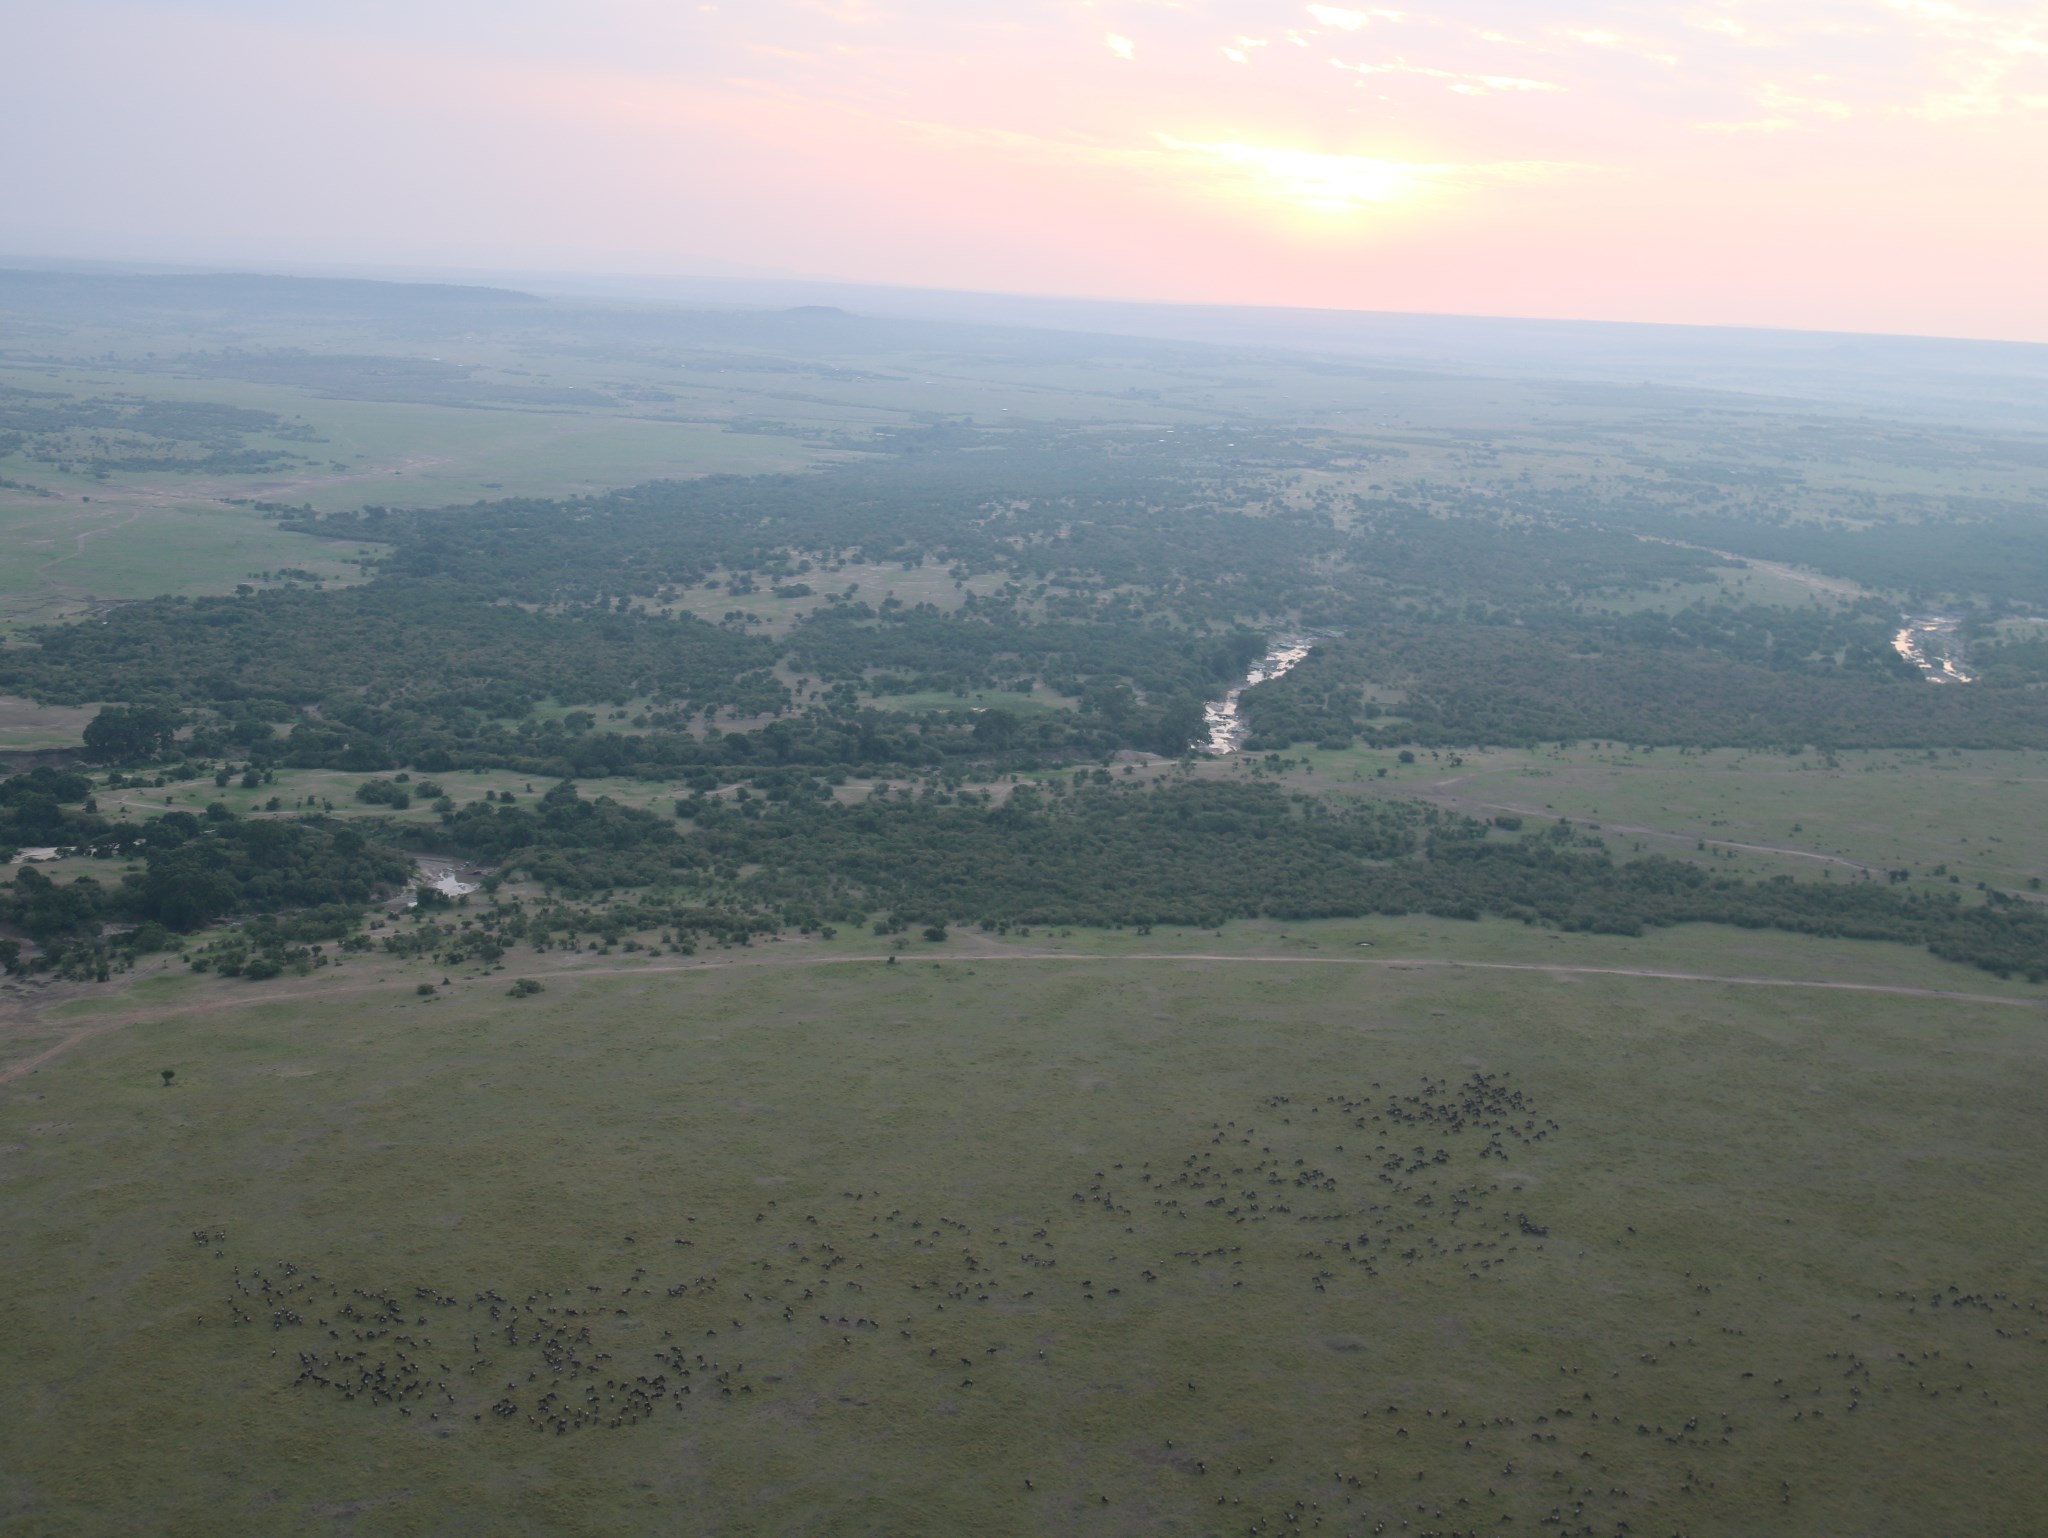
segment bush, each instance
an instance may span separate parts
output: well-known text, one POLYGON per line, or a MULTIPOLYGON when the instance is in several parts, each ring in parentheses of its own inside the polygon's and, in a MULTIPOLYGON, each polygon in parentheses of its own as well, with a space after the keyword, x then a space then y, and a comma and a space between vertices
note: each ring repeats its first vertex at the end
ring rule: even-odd
POLYGON ((371 778, 358 784, 355 794, 357 800, 367 804, 388 806, 394 810, 404 810, 411 805, 411 793, 391 779, 371 778))
POLYGON ((174 937, 166 927, 154 921, 147 921, 119 938, 121 943, 138 955, 160 952, 174 945, 174 937))

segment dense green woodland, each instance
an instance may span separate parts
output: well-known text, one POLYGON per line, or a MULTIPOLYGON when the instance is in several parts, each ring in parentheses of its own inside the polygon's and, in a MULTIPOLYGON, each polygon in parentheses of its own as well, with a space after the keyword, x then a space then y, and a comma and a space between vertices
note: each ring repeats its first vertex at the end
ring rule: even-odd
MULTIPOLYGON (((276 931, 297 938, 314 913, 313 927, 325 938, 340 938, 352 930, 368 903, 399 890, 411 878, 412 859, 357 827, 321 818, 237 818, 216 803, 204 816, 173 810, 139 824, 108 819, 95 811, 86 777, 39 770, 0 782, 0 800, 9 836, 61 843, 107 857, 140 859, 142 867, 109 884, 88 875, 60 884, 29 864, 17 868, 11 887, 0 889, 0 917, 40 947, 30 965, 75 976, 106 977, 109 967, 140 951, 163 949, 177 932, 194 931, 221 920, 263 914, 298 914, 297 926, 276 931)), ((11 972, 24 967, 21 943, 0 939, 0 959, 11 972)))
MULTIPOLYGON (((881 934, 967 923, 997 930, 1043 925, 1213 927, 1238 918, 1308 919, 1420 912, 1457 920, 1496 915, 1578 931, 1626 934, 1684 922, 1715 922, 1836 937, 1907 942, 2001 974, 2048 981, 2048 909, 2002 895, 1929 897, 1870 883, 1740 882, 1662 857, 1616 862, 1598 839, 1560 822, 1520 836, 1416 802, 1374 801, 1339 809, 1268 786, 1184 781, 1154 790, 1078 778, 1016 788, 1002 805, 975 791, 881 794, 853 805, 834 800, 823 780, 786 770, 757 781, 764 793, 735 800, 693 792, 670 819, 559 783, 530 807, 498 802, 446 807, 433 830, 404 829, 414 847, 461 855, 599 908, 606 917, 561 920, 615 931, 658 926, 743 943, 752 934, 874 921, 881 934), (670 894, 616 904, 618 889, 670 894)), ((305 939, 345 939, 365 907, 409 881, 412 859, 394 847, 399 832, 317 818, 239 819, 217 806, 203 816, 171 811, 138 826, 70 812, 69 834, 96 853, 143 856, 143 868, 110 885, 88 877, 62 885, 26 865, 0 897, 0 915, 43 948, 30 964, 86 977, 225 918, 300 913, 300 922, 259 925, 236 948, 311 961, 305 939)), ((0 784, 10 814, 84 796, 84 778, 41 773, 0 784)), ((0 949, 10 970, 24 966, 20 945, 0 949)))
POLYGON ((1022 791, 998 808, 928 797, 878 799, 856 807, 792 796, 751 817, 721 801, 696 809, 704 848, 730 872, 750 863, 764 867, 738 888, 800 917, 806 904, 889 910, 893 924, 1213 926, 1238 918, 1309 919, 1418 912, 1456 919, 1502 916, 1574 931, 1625 934, 1686 922, 1717 922, 1827 936, 1919 942, 1950 959, 2048 981, 2048 910, 2023 900, 1926 898, 1870 882, 1743 882, 1658 856, 1617 863, 1599 841, 1560 823, 1523 838, 1421 804, 1376 802, 1342 811, 1268 787, 1191 783, 1154 792, 1092 785, 1050 799, 1022 791))
MULTIPOLYGON (((55 703, 109 702, 85 734, 85 757, 107 767, 169 761, 380 772, 504 768, 561 782, 535 805, 471 804, 426 826, 173 813, 138 827, 98 815, 84 774, 42 769, 0 786, 0 840, 142 858, 119 883, 60 886, 25 868, 0 914, 74 973, 119 963, 100 934, 129 924, 130 950, 228 918, 257 916, 258 956, 295 955, 410 879, 397 843, 467 857, 585 904, 633 891, 671 932, 737 940, 785 926, 1142 925, 1417 912, 1617 932, 1698 920, 1909 942, 2000 972, 2042 976, 2048 917, 2022 901, 1925 899, 1862 882, 1746 884, 1663 859, 1622 862, 1567 829, 1521 839, 1400 802, 1341 809, 1259 788, 1182 782, 1154 794, 1055 777, 1004 802, 930 789, 842 805, 827 788, 853 775, 929 777, 929 787, 1105 762, 1120 749, 1179 756, 1206 737, 1203 713, 1283 629, 1321 638, 1304 664, 1242 697, 1250 745, 1514 745, 1587 738, 1676 745, 2048 747, 2048 654, 1997 632, 1999 618, 2048 605, 2041 530, 2000 505, 1793 524, 1769 500, 1790 483, 1659 471, 1658 496, 1376 481, 1364 493, 1301 479, 1343 452, 1325 436, 1252 428, 1175 434, 938 425, 820 473, 662 483, 583 499, 284 516, 293 528, 384 550, 366 584, 330 589, 297 582, 229 597, 136 602, 0 651, 0 689, 55 703), (1705 584, 1716 550, 1792 561, 1954 605, 1983 660, 1977 685, 1931 687, 1889 647, 1901 610, 1883 598, 1796 607, 1733 603, 1705 584), (578 795, 575 779, 631 775, 677 786, 675 818, 578 795), (843 576, 878 565, 950 578, 949 602, 899 603, 843 576), (751 622, 746 604, 764 590, 805 605, 782 631, 751 622), (1697 584, 1697 602, 1647 607, 1614 600, 1697 584), (962 696, 958 708, 884 709, 903 694, 962 696), (324 913, 308 930, 275 915, 324 913)), ((232 417, 209 432, 280 431, 281 424, 232 417)), ((365 799, 403 807, 396 783, 372 782, 365 799)))
MULTIPOLYGON (((956 760, 1054 762, 1128 748, 1175 755, 1203 736, 1201 701, 1220 695, 1274 627, 1303 627, 1336 638, 1307 669, 1246 696, 1257 745, 1354 740, 1464 745, 1602 736, 1649 743, 2048 746, 2048 668, 2027 648, 2009 648, 1976 687, 1933 690, 1889 650, 1899 611, 1884 602, 1781 608, 1702 600, 1673 614, 1603 612, 1611 596, 1696 580, 1724 557, 1642 533, 1659 519, 1624 499, 1486 496, 1427 483, 1283 498, 1279 479, 1334 452, 1316 437, 1245 431, 1227 456, 1211 434, 1187 432, 1166 446, 1121 433, 933 428, 881 455, 814 474, 662 483, 580 500, 295 517, 294 527, 387 550, 368 585, 326 592, 298 584, 229 598, 137 603, 0 653, 0 687, 54 702, 131 701, 187 711, 199 753, 343 768, 503 766, 568 776, 769 762, 931 766, 956 760), (1024 689, 1037 683, 1079 702, 1058 724, 971 731, 972 721, 877 722, 863 704, 869 693, 1024 689), (849 563, 944 567, 962 584, 951 609, 874 600, 833 580, 849 563), (718 589, 733 614, 768 587, 819 598, 785 637, 675 612, 679 597, 718 589), (638 707, 627 730, 580 730, 533 714, 543 704, 638 707), (1368 685, 1399 709, 1371 709, 1368 685)), ((2048 606, 2039 527, 2007 514, 1843 531, 1722 512, 1693 533, 1740 553, 1794 557, 1874 583, 1954 584, 1979 636, 2002 604, 2048 606)))
POLYGON ((1731 655, 1689 639, 1683 626, 1655 616, 1609 626, 1438 626, 1371 629, 1325 645, 1283 678, 1246 693, 1247 747, 1278 750, 1297 742, 1362 739, 1387 745, 1527 745, 1548 740, 1600 739, 1687 746, 1747 746, 2028 748, 2048 746, 2048 692, 2025 681, 1964 688, 1926 684, 1872 635, 1848 635, 1835 655, 1764 646, 1761 657, 1731 655), (1390 681, 1404 697, 1383 709, 1363 703, 1361 689, 1368 680, 1390 681))

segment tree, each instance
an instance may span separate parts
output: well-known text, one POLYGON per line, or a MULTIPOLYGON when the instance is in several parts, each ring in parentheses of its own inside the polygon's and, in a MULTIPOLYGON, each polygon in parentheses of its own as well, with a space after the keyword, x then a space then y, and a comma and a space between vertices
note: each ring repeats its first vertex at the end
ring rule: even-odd
POLYGON ((176 1070, 167 1068, 160 1071, 164 1087, 169 1087, 174 1079, 176 1074, 176 1070))
POLYGON ((1013 713, 998 709, 984 710, 977 718, 973 730, 973 736, 977 743, 1005 748, 1014 738, 1018 728, 1018 719, 1013 713))
POLYGON ((84 729, 83 740, 87 757, 102 762, 116 762, 159 757, 172 747, 181 721, 179 713, 162 707, 146 706, 110 706, 102 709, 84 729))
POLYGON ((1182 692, 1170 697, 1162 707, 1150 746, 1156 751, 1167 756, 1179 756, 1193 744, 1208 739, 1209 729, 1202 701, 1182 692))

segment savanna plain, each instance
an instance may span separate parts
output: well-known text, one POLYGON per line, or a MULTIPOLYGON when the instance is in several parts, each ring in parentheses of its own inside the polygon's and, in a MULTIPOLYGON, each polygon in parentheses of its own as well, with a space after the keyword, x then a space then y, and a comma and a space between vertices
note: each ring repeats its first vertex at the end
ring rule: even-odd
POLYGON ((2048 1205, 2041 1200, 2048 983, 2045 437, 2019 383, 1950 358, 1939 398, 1851 367, 1639 380, 1604 378, 1591 345, 1539 379, 1476 360, 1284 352, 788 310, 607 308, 490 290, 0 273, 0 562, 5 582, 0 1023, 0 1529, 9 1533, 2034 1534, 2048 1521, 2048 1205))

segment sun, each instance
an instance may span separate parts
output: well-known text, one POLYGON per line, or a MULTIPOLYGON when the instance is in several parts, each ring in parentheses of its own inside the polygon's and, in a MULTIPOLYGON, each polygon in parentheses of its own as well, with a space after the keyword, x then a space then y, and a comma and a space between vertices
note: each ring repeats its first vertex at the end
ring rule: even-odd
POLYGON ((1213 195, 1280 205, 1321 222, 1354 222, 1362 216, 1386 214, 1426 202, 1446 191, 1457 167, 1226 141, 1197 142, 1157 133, 1154 140, 1179 163, 1179 173, 1213 195))

